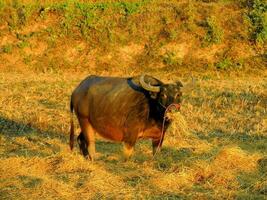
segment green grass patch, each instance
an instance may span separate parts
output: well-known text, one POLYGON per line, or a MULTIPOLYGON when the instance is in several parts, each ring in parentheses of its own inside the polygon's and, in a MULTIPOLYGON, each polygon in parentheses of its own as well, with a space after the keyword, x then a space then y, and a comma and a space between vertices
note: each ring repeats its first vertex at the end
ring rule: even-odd
POLYGON ((257 173, 259 172, 255 172, 253 173, 241 173, 237 178, 238 181, 240 185, 241 191, 238 193, 237 198, 238 199, 264 199, 265 195, 267 194, 267 190, 266 185, 267 187, 266 181, 265 183, 267 176, 267 172, 264 173, 266 174, 257 173))
POLYGON ((133 176, 129 176, 123 180, 127 183, 125 184, 127 184, 132 187, 135 187, 144 183, 149 177, 148 177, 141 175, 131 175, 133 176))
POLYGON ((18 176, 18 177, 21 181, 22 182, 24 187, 29 188, 35 188, 39 186, 43 181, 41 178, 39 178, 31 176, 18 176))
POLYGON ((212 44, 218 44, 222 42, 223 36, 223 30, 220 26, 217 20, 214 16, 211 16, 207 18, 205 23, 206 31, 207 29, 206 34, 203 40, 204 43, 203 44, 204 46, 208 46, 212 44))
POLYGON ((3 46, 2 47, 1 49, 3 53, 10 54, 11 54, 13 49, 13 46, 10 42, 9 44, 7 44, 3 46))
POLYGON ((250 0, 252 1, 247 1, 247 4, 249 11, 247 15, 251 23, 250 31, 251 33, 251 39, 257 43, 263 45, 265 42, 266 44, 267 36, 267 12, 266 14, 267 8, 267 4, 265 0, 250 0))
POLYGON ((88 178, 89 180, 89 175, 86 171, 86 173, 79 173, 79 177, 76 183, 75 182, 75 187, 78 188, 84 187, 83 186, 84 184, 89 181, 88 178))
POLYGON ((251 152, 256 153, 254 152, 259 152, 263 153, 267 151, 267 137, 262 135, 251 135, 244 133, 225 133, 220 130, 216 130, 212 132, 205 136, 204 134, 197 134, 201 139, 205 139, 210 142, 211 142, 215 140, 219 140, 222 146, 232 144, 237 144, 239 145, 241 149, 251 152))
POLYGON ((69 183, 70 181, 70 179, 69 174, 64 174, 66 173, 62 174, 59 174, 55 176, 56 179, 63 182, 64 183, 69 183))
POLYGON ((217 65, 215 65, 217 69, 224 70, 225 70, 229 69, 233 67, 233 65, 232 61, 228 58, 224 58, 224 59, 217 63, 215 64, 217 65))
POLYGON ((18 48, 22 49, 29 46, 30 44, 26 41, 22 41, 18 43, 17 46, 18 48))
POLYGON ((174 193, 169 192, 165 192, 161 194, 152 195, 154 194, 148 196, 146 199, 153 200, 183 200, 190 199, 190 197, 186 196, 186 195, 174 193))

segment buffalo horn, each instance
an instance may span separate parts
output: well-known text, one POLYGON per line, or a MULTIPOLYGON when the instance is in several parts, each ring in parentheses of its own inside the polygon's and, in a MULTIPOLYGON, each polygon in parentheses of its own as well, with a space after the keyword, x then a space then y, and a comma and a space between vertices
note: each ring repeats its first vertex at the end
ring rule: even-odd
POLYGON ((182 92, 185 93, 190 92, 192 89, 193 91, 193 89, 195 85, 195 78, 191 76, 192 81, 191 81, 188 83, 182 84, 184 85, 181 89, 182 92))
POLYGON ((155 92, 160 92, 160 87, 158 86, 152 86, 148 83, 145 82, 144 77, 146 75, 141 75, 140 79, 140 83, 143 88, 148 91, 155 92))

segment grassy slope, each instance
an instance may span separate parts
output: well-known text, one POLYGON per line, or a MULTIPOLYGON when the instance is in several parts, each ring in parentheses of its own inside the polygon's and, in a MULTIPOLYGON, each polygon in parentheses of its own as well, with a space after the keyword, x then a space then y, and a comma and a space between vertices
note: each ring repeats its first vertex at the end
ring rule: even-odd
POLYGON ((127 4, 110 2, 97 4, 97 9, 82 4, 77 8, 69 1, 43 3, 35 3, 25 0, 24 6, 0 1, 1 18, 0 23, 0 146, 0 199, 25 199, 42 198, 51 199, 106 198, 185 199, 263 199, 266 194, 267 137, 266 104, 267 77, 264 56, 264 44, 254 43, 247 23, 243 16, 250 9, 232 1, 196 2, 189 4, 185 1, 147 1, 127 4), (168 131, 163 151, 154 161, 151 156, 151 146, 149 141, 141 141, 137 144, 133 159, 125 163, 121 159, 121 145, 112 143, 99 139, 97 143, 98 159, 95 163, 90 163, 81 157, 76 146, 75 152, 71 153, 67 145, 69 124, 68 104, 70 92, 86 75, 91 73, 121 76, 137 74, 146 71, 165 81, 180 79, 184 81, 190 72, 199 79, 193 92, 185 96, 181 113, 190 127, 184 131, 179 129, 178 120, 168 131), (25 9, 25 17, 19 17, 20 8, 25 9))
POLYGON ((130 3, 111 1, 107 3, 84 3, 77 1, 66 1, 45 3, 27 2, 23 3, 3 3, 0 7, 1 53, 1 66, 11 68, 15 66, 15 70, 26 68, 38 72, 55 72, 67 70, 106 72, 116 73, 122 71, 129 73, 157 70, 175 72, 184 67, 200 71, 210 69, 252 71, 256 73, 259 69, 263 69, 266 58, 265 52, 267 33, 264 28, 266 23, 264 11, 261 7, 253 9, 240 2, 232 1, 221 1, 208 3, 196 1, 171 1, 167 3, 163 1, 138 1, 130 3), (253 65, 257 66, 255 71, 253 65), (264 40, 260 40, 261 36, 264 40))

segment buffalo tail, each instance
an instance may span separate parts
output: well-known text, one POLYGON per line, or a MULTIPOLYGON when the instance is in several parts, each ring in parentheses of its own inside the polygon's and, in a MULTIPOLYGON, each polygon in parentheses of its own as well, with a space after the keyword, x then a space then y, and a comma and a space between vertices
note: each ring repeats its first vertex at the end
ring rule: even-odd
POLYGON ((70 149, 72 150, 74 146, 74 129, 73 114, 73 104, 71 99, 70 104, 70 142, 69 140, 70 149))

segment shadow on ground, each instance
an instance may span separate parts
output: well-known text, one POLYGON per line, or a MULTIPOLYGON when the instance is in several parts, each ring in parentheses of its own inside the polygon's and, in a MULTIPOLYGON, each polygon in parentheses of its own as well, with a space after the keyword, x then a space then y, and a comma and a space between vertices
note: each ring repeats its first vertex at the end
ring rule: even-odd
POLYGON ((267 149, 267 136, 261 135, 252 135, 245 133, 226 133, 221 130, 217 129, 219 130, 214 130, 212 131, 207 135, 199 133, 195 133, 200 139, 205 140, 206 140, 211 143, 215 141, 218 146, 233 145, 233 144, 237 145, 242 149, 251 152, 256 152, 265 153, 267 149))
POLYGON ((50 130, 41 130, 35 127, 30 124, 26 124, 5 118, 0 115, 0 138, 5 142, 1 142, 0 147, 5 150, 0 155, 2 157, 20 156, 29 157, 37 156, 40 157, 44 157, 60 151, 59 145, 49 142, 54 139, 55 139, 62 143, 66 143, 67 145, 67 140, 66 136, 61 133, 54 132, 50 130))

